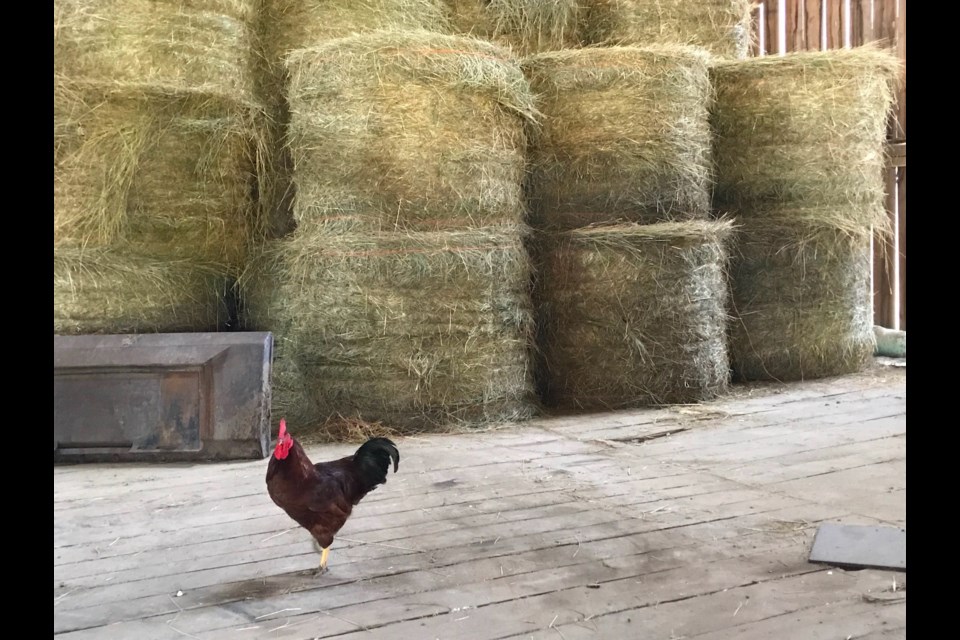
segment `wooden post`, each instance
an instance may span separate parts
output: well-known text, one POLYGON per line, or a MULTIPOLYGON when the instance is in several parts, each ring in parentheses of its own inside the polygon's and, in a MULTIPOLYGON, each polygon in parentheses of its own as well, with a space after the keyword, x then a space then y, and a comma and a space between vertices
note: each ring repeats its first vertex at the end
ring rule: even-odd
POLYGON ((778 22, 779 10, 779 0, 764 0, 765 12, 766 55, 779 55, 780 51, 778 22))
POLYGON ((824 0, 800 0, 805 3, 804 14, 806 23, 804 48, 811 50, 819 50, 825 48, 821 37, 823 6, 824 0))
POLYGON ((859 42, 866 43, 874 41, 876 38, 871 7, 873 4, 873 0, 856 0, 857 5, 854 20, 854 24, 860 24, 858 29, 860 36, 859 42))
POLYGON ((806 29, 807 25, 806 21, 805 8, 806 4, 804 0, 787 0, 786 7, 786 48, 788 52, 798 51, 802 51, 806 49, 806 29))
MULTIPOLYGON (((904 281, 905 267, 905 165, 905 151, 905 144, 903 144, 903 159, 897 158, 884 170, 884 178, 887 195, 886 204, 887 212, 893 228, 893 236, 886 242, 874 241, 874 308, 875 324, 888 328, 903 328, 905 313, 904 281)), ((873 36, 884 46, 896 46, 903 61, 905 52, 899 39, 898 0, 874 0, 873 36)), ((893 143, 904 141, 905 83, 897 98, 896 110, 891 118, 887 141, 893 143)), ((901 12, 906 2, 900 1, 901 12)))
POLYGON ((826 4, 827 14, 827 49, 831 49, 842 48, 844 44, 842 22, 842 0, 827 0, 826 4))
POLYGON ((761 39, 765 37, 764 24, 761 20, 761 4, 754 4, 751 14, 751 20, 754 37, 751 43, 749 54, 751 56, 762 56, 764 52, 761 47, 761 39))
POLYGON ((849 4, 849 24, 850 36, 849 43, 851 47, 856 47, 861 45, 865 42, 863 28, 863 14, 865 7, 869 16, 869 0, 848 0, 849 4))

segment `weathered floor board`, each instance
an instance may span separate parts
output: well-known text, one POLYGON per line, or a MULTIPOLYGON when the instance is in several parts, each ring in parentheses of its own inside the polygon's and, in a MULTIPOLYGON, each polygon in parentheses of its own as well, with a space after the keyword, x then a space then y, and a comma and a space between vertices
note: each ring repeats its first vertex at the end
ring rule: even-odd
MULTIPOLYGON (((756 385, 706 405, 549 418, 483 433, 410 437, 400 441, 401 471, 360 504, 334 544, 327 576, 306 575, 319 561, 307 535, 270 502, 263 483, 266 461, 199 465, 99 465, 54 467, 54 633, 66 639, 213 640, 232 638, 477 638, 664 638, 906 638, 905 574, 873 571, 847 572, 806 562, 817 524, 827 520, 853 524, 905 524, 906 406, 905 371, 883 369, 861 375, 790 385, 756 385)), ((354 446, 307 447, 314 461, 352 453, 354 446)))

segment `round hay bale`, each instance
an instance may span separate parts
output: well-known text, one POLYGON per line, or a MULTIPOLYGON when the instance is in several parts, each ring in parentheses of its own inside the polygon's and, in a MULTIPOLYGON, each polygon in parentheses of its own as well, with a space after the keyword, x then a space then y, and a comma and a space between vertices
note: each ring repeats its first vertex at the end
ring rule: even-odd
POLYGON ((754 37, 751 16, 752 0, 582 0, 581 39, 586 44, 648 45, 658 43, 681 43, 699 46, 718 56, 732 58, 746 58, 754 37))
POLYGON ((316 46, 328 40, 379 30, 403 31, 420 29, 442 33, 449 33, 450 27, 447 12, 442 0, 273 0, 265 3, 260 21, 263 47, 268 60, 279 63, 289 53, 295 50, 316 46))
POLYGON ((122 241, 141 252, 240 266, 257 223, 252 192, 258 143, 256 110, 248 105, 197 91, 158 95, 144 92, 138 87, 55 80, 54 121, 54 247, 103 246, 122 241))
POLYGON ((510 227, 478 231, 415 234, 345 235, 333 238, 301 233, 270 243, 241 280, 248 328, 273 331, 306 380, 306 388, 322 419, 337 415, 414 430, 455 424, 479 425, 531 415, 533 394, 529 362, 532 328, 529 288, 529 260, 523 248, 520 228, 510 227))
POLYGON ((735 319, 730 353, 737 378, 795 380, 859 371, 873 350, 868 247, 872 230, 889 233, 882 176, 887 120, 893 98, 893 86, 899 64, 895 57, 872 46, 858 49, 796 54, 717 64, 713 72, 717 96, 713 114, 717 176, 714 207, 722 213, 738 215, 741 253, 735 254, 732 266, 735 319))
POLYGON ((619 47, 582 49, 547 53, 527 58, 522 65, 539 97, 539 106, 544 115, 542 131, 531 148, 531 174, 528 188, 535 227, 562 231, 595 223, 634 222, 649 224, 663 221, 706 218, 710 216, 711 144, 708 109, 711 97, 707 55, 702 49, 680 46, 664 46, 648 48, 619 47))
POLYGON ((543 359, 539 381, 548 405, 593 409, 694 402, 714 397, 725 391, 730 376, 726 342, 726 307, 728 298, 725 242, 732 226, 729 221, 688 221, 655 224, 596 227, 542 235, 540 281, 538 287, 539 341, 543 359))
POLYGON ((148 85, 155 90, 194 90, 242 100, 252 100, 254 87, 252 74, 253 24, 260 0, 54 0, 54 73, 65 77, 125 85, 134 84, 148 85))
POLYGON ((457 33, 495 41, 511 48, 519 55, 525 55, 575 46, 579 43, 577 29, 581 0, 445 0, 451 11, 453 27, 457 33))
POLYGON ((230 284, 219 267, 203 265, 189 260, 160 259, 140 254, 125 248, 97 249, 80 249, 60 248, 54 250, 54 334, 67 335, 74 334, 215 331, 222 329, 230 319, 230 311, 227 305, 230 284))
POLYGON ((360 33, 382 30, 424 30, 448 33, 450 29, 447 12, 442 0, 273 0, 263 4, 258 30, 261 45, 260 94, 269 109, 271 121, 267 131, 272 166, 261 181, 261 196, 271 237, 282 237, 295 227, 292 215, 292 161, 284 143, 290 116, 286 96, 290 80, 282 61, 286 55, 295 50, 312 47, 327 41, 360 33))
POLYGON ((801 53, 717 64, 712 70, 717 96, 711 118, 715 134, 714 157, 718 169, 714 197, 717 207, 749 219, 782 218, 787 211, 791 220, 803 219, 817 225, 826 224, 858 234, 871 225, 885 227, 883 171, 885 164, 884 143, 899 61, 892 55, 872 46, 854 49, 801 53))
POLYGON ((525 211, 522 187, 526 147, 525 122, 536 114, 528 83, 507 50, 485 41, 421 32, 379 32, 335 40, 315 48, 295 52, 287 59, 291 75, 289 147, 293 158, 295 189, 294 215, 299 226, 338 232, 423 231, 472 228, 523 221, 525 211))
POLYGON ((805 223, 791 224, 784 220, 752 222, 744 225, 731 266, 731 277, 734 317, 731 321, 730 350, 734 373, 741 380, 801 380, 858 372, 868 363, 875 350, 872 302, 870 290, 871 246, 868 233, 855 235, 830 227, 817 229, 805 223))

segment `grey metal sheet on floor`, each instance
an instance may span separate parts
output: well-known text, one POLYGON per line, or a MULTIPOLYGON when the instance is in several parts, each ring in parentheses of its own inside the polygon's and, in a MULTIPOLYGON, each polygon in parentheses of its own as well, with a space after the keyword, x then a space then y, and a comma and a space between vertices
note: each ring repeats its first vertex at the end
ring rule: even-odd
POLYGON ((886 526, 843 525, 832 523, 824 523, 818 529, 809 558, 810 562, 843 567, 883 569, 906 571, 906 535, 905 528, 886 526))

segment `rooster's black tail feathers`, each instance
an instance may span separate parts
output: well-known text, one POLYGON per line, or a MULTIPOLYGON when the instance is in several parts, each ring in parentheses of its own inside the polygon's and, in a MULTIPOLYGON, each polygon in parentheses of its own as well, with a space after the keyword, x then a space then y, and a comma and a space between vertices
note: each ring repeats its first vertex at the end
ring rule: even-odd
POLYGON ((395 473, 399 464, 399 453, 397 447, 391 440, 384 438, 372 438, 362 445, 353 456, 353 461, 357 468, 360 478, 366 485, 366 490, 368 491, 387 481, 386 477, 392 460, 395 473))

